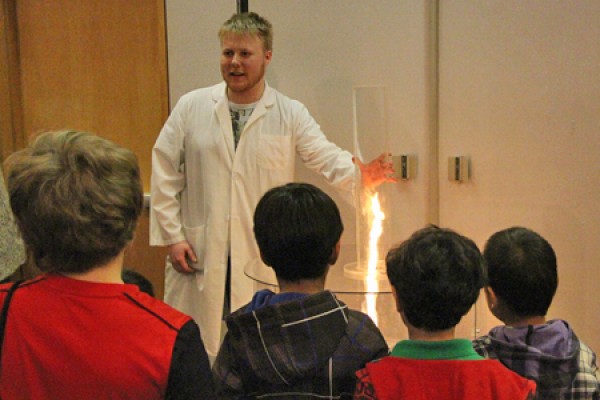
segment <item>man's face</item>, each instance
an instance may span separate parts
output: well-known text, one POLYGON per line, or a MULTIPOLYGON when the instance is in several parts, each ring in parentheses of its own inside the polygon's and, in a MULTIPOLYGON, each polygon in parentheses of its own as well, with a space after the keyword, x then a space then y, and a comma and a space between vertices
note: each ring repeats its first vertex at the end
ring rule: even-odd
POLYGON ((221 59, 220 63, 222 75, 228 87, 228 94, 231 101, 243 104, 255 102, 261 97, 264 85, 264 76, 266 68, 271 59, 272 52, 264 50, 262 41, 256 36, 246 34, 242 35, 238 34, 229 34, 224 36, 221 45, 221 59))

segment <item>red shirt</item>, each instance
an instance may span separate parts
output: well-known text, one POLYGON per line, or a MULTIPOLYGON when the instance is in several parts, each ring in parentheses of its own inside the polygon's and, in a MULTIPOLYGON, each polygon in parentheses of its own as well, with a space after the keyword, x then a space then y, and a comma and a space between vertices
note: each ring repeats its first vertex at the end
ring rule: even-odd
MULTIPOLYGON (((4 399, 142 399, 147 400, 164 398, 167 388, 174 347, 179 330, 192 319, 167 305, 141 292, 135 285, 92 283, 49 274, 23 284, 15 292, 9 309, 1 360, 0 396, 4 399)), ((7 285, 0 292, 0 302, 4 301, 7 285)), ((198 334, 197 343, 202 344, 198 334)))
POLYGON ((535 383, 524 378, 509 370, 500 363, 493 360, 419 360, 390 356, 368 364, 366 368, 356 373, 359 379, 354 399, 362 399, 397 400, 401 399, 422 400, 434 399, 439 400, 482 400, 486 399, 495 400, 526 400, 530 394, 535 393, 535 383))

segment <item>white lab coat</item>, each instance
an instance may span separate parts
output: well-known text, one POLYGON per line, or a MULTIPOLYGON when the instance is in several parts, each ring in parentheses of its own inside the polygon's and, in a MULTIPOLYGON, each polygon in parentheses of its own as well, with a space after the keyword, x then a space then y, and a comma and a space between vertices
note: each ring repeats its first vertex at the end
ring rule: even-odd
POLYGON ((236 152, 235 148, 225 82, 212 87, 195 90, 181 97, 162 129, 154 147, 152 159, 150 245, 168 245, 188 239, 199 259, 195 266, 197 273, 189 275, 177 273, 167 261, 165 284, 165 301, 195 319, 199 325, 208 354, 213 357, 217 354, 221 339, 221 324, 228 254, 231 258, 231 309, 235 310, 250 301, 255 289, 254 282, 244 274, 244 266, 260 256, 254 239, 252 219, 255 207, 262 195, 271 188, 294 180, 295 156, 299 156, 306 166, 324 176, 332 185, 351 196, 354 186, 354 167, 351 154, 328 141, 317 124, 302 104, 285 96, 266 85, 265 91, 244 128, 236 152))

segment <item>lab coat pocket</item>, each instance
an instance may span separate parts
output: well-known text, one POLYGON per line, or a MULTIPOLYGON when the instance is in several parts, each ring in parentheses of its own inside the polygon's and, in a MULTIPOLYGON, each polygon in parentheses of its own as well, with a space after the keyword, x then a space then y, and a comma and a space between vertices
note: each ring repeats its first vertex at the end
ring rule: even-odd
POLYGON ((204 270, 206 254, 206 249, 205 236, 206 225, 202 225, 197 227, 183 227, 184 233, 187 240, 192 247, 197 257, 197 261, 195 262, 188 261, 190 267, 199 272, 203 272, 204 270))
POLYGON ((257 161, 260 167, 271 170, 275 170, 284 169, 292 160, 290 156, 291 152, 292 135, 266 134, 261 134, 259 138, 257 161))

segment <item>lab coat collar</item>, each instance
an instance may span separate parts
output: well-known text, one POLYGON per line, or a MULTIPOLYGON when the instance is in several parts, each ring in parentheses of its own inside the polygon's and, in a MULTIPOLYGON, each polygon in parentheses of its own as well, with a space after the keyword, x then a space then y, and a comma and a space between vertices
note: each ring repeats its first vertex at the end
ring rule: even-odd
MULTIPOLYGON (((212 97, 215 104, 215 110, 226 145, 231 161, 233 161, 235 154, 233 139, 233 133, 229 108, 229 102, 226 93, 226 82, 222 82, 213 88, 212 93, 212 97)), ((254 110, 244 129, 245 130, 266 113, 268 109, 272 107, 275 103, 276 97, 276 91, 270 87, 265 80, 265 90, 260 100, 258 101, 254 110)))
MULTIPOLYGON (((262 97, 258 100, 257 106, 262 103, 265 108, 269 108, 273 106, 275 102, 276 96, 275 90, 271 88, 265 80, 265 89, 262 97)), ((227 87, 225 82, 221 82, 221 83, 213 87, 212 94, 213 101, 217 104, 224 101, 227 105, 228 103, 226 92, 227 87)))

